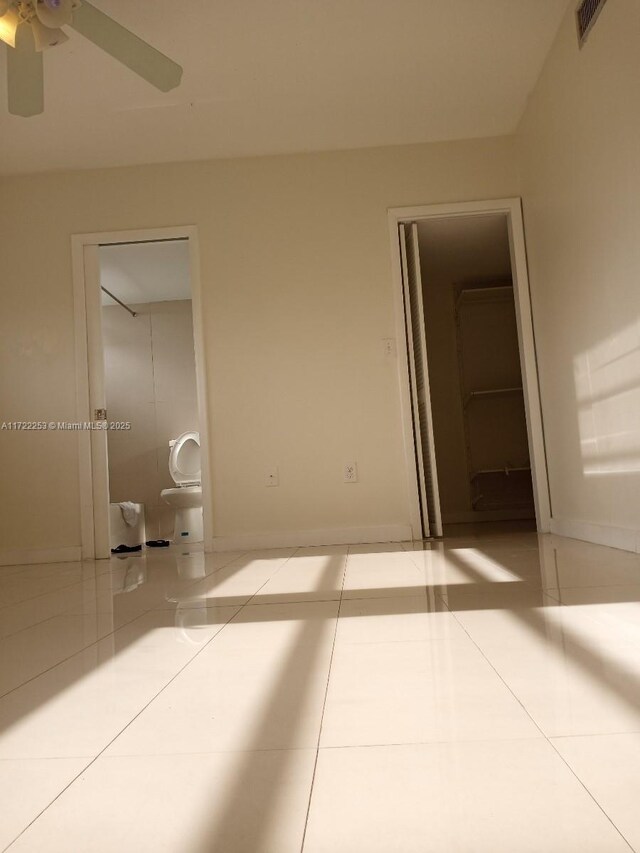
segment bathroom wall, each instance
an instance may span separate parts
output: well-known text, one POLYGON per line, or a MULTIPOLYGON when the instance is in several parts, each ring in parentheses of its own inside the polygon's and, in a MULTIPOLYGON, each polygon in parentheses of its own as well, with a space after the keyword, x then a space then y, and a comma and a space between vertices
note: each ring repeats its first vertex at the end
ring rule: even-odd
POLYGON ((108 435, 110 494, 112 502, 131 500, 145 504, 147 538, 171 538, 173 511, 160 498, 161 489, 175 486, 168 470, 169 440, 188 430, 198 430, 198 424, 192 313, 190 299, 132 305, 138 316, 134 318, 119 306, 103 306, 103 332, 106 393, 109 421, 131 421, 131 431, 110 431, 108 435))

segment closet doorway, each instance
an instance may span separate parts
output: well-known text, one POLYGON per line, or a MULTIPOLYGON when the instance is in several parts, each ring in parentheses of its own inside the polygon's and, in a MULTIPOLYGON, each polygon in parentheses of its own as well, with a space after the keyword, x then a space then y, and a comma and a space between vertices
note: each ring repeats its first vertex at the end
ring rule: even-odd
POLYGON ((390 210, 389 215, 393 252, 400 377, 405 448, 414 538, 441 537, 449 525, 534 519, 538 531, 548 531, 551 515, 520 199, 390 210))

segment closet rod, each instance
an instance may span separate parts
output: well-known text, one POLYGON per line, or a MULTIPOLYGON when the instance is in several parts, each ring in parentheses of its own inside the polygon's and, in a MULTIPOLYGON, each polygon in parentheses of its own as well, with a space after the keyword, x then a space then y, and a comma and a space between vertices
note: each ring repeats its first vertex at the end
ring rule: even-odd
POLYGON ((502 468, 495 468, 478 470, 472 473, 471 478, 472 480, 481 475, 498 474, 503 474, 508 475, 513 472, 520 472, 531 471, 530 466, 515 467, 505 466, 502 468))
POLYGON ((107 289, 101 285, 101 290, 105 293, 117 303, 130 313, 132 317, 136 318, 137 313, 128 306, 107 289))
POLYGON ((514 387, 489 389, 481 390, 474 390, 469 392, 469 397, 476 397, 512 393, 521 393, 524 389, 520 386, 512 386, 514 387))
POLYGON ((500 285, 485 287, 464 287, 459 290, 460 295, 468 293, 482 293, 493 292, 501 290, 513 290, 513 284, 507 284, 505 285, 500 285))

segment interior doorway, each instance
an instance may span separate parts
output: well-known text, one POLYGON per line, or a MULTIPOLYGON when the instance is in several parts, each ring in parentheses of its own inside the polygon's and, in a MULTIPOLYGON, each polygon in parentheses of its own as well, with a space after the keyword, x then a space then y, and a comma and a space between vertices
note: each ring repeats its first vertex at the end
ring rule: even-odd
POLYGON ((79 235, 72 238, 76 319, 77 387, 79 421, 109 423, 110 429, 94 429, 79 433, 82 543, 83 557, 106 558, 114 546, 133 546, 140 540, 204 541, 206 551, 212 546, 206 392, 196 228, 187 227, 139 232, 79 235), (176 533, 178 519, 184 522, 176 533))
POLYGON ((549 530, 550 506, 520 202, 514 200, 391 210, 390 215, 394 253, 398 337, 407 345, 399 347, 405 445, 414 534, 421 538, 444 535, 448 525, 475 524, 534 520, 538 531, 549 530))
POLYGON ((139 547, 146 542, 202 542, 203 535, 199 452, 199 431, 188 239, 179 239, 99 246, 106 415, 109 497, 110 548, 123 551, 139 547), (177 500, 191 502, 189 514, 171 503, 177 500), (181 475, 173 462, 178 453, 181 475), (181 476, 191 483, 177 485, 181 476))

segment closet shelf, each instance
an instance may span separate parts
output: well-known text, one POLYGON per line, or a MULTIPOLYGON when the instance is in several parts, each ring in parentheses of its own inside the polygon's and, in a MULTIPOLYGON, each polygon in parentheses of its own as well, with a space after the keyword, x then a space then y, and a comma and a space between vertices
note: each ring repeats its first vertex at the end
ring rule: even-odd
POLYGON ((486 287, 476 287, 462 288, 458 291, 456 299, 456 308, 460 307, 462 303, 469 302, 502 301, 505 297, 513 294, 513 289, 512 282, 508 284, 486 287))

